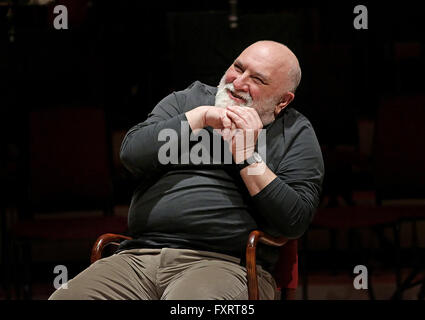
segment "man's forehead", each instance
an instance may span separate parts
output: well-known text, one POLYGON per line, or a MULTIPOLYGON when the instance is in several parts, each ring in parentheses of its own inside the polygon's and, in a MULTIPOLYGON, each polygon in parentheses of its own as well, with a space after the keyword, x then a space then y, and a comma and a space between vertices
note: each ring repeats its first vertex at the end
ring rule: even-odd
POLYGON ((250 71, 270 80, 284 67, 284 61, 271 55, 265 54, 258 54, 258 52, 252 52, 245 50, 237 59, 236 57, 235 63, 241 65, 245 68, 250 68, 250 71))
POLYGON ((251 73, 259 75, 264 78, 270 78, 271 74, 272 68, 267 67, 267 65, 263 63, 257 63, 259 64, 254 63, 249 59, 245 59, 242 57, 238 57, 235 61, 234 63, 244 68, 244 69, 249 68, 251 72, 251 73))

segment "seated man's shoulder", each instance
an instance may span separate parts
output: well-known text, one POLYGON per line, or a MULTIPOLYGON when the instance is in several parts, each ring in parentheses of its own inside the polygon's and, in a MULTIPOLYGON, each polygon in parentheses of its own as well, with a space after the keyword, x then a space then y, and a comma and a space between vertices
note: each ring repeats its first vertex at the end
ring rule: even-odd
POLYGON ((201 81, 196 80, 196 81, 192 83, 185 89, 179 92, 181 92, 186 94, 190 93, 207 94, 211 94, 215 95, 217 90, 217 88, 206 84, 201 82, 201 81))
POLYGON ((309 145, 314 145, 316 150, 318 149, 319 143, 314 129, 312 124, 308 118, 304 114, 293 108, 287 110, 282 118, 284 130, 284 135, 288 141, 292 140, 296 140, 302 143, 306 143, 309 145))
POLYGON ((182 108, 184 112, 194 108, 201 105, 214 105, 215 101, 215 96, 217 88, 207 85, 199 81, 195 81, 185 89, 180 91, 175 92, 175 95, 179 104, 182 108))
POLYGON ((302 127, 306 126, 308 127, 312 127, 310 120, 303 114, 294 108, 287 108, 289 109, 285 110, 284 117, 282 117, 283 122, 285 123, 285 127, 302 127))

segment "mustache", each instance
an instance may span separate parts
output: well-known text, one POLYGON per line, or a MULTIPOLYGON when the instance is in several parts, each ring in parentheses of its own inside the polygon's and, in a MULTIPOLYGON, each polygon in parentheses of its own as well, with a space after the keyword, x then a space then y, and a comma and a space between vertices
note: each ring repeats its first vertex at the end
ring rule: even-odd
POLYGON ((252 102, 252 98, 250 94, 246 92, 237 92, 234 87, 233 83, 226 83, 228 84, 224 84, 223 89, 224 90, 228 89, 229 90, 237 96, 240 97, 245 100, 247 104, 253 103, 252 102))
POLYGON ((238 104, 241 106, 246 107, 253 107, 253 100, 249 92, 237 92, 234 87, 233 82, 226 83, 224 75, 220 81, 217 87, 217 91, 215 99, 215 104, 216 106, 224 108, 230 105, 234 105, 235 101, 231 99, 229 91, 235 96, 242 98, 245 101, 238 104))

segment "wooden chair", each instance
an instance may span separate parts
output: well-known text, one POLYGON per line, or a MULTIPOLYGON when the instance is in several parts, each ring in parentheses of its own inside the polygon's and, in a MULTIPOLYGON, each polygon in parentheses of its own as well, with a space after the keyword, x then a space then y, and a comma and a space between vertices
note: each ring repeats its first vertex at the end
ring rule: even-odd
MULTIPOLYGON (((393 295, 392 299, 402 299, 405 291, 413 287, 420 286, 418 295, 418 299, 425 299, 425 263, 424 256, 425 248, 420 241, 420 224, 425 221, 425 207, 424 203, 425 195, 425 129, 423 122, 425 115, 425 95, 419 93, 418 95, 390 96, 381 99, 379 107, 377 111, 374 158, 375 181, 377 192, 377 202, 385 208, 398 208, 399 219, 398 232, 404 227, 411 227, 410 238, 410 243, 400 243, 400 235, 397 240, 398 273, 397 280, 397 289, 393 295), (402 279, 401 272, 402 268, 411 270, 405 279, 402 279)), ((410 48, 404 48, 415 55, 415 44, 410 48)))
MULTIPOLYGON (((342 259, 336 250, 336 231, 347 235, 349 256, 358 259, 350 247, 354 236, 361 229, 369 229, 377 238, 379 244, 378 248, 370 248, 366 246, 360 246, 364 260, 369 264, 369 260, 381 257, 389 257, 393 260, 382 260, 383 264, 389 262, 394 269, 396 290, 391 298, 396 299, 402 299, 403 292, 415 286, 421 286, 417 299, 425 299, 425 280, 424 247, 420 247, 417 222, 425 220, 425 208, 423 204, 425 197, 424 187, 425 183, 425 128, 422 123, 425 116, 425 96, 419 96, 393 96, 382 99, 377 110, 373 143, 373 153, 372 157, 374 185, 376 193, 376 205, 319 208, 312 222, 311 229, 321 229, 330 231, 331 247, 331 257, 337 257, 339 263, 342 259), (401 244, 401 228, 406 224, 412 224, 411 243, 408 247, 401 244), (402 268, 412 269, 406 279, 402 279, 402 268), (392 228, 392 235, 388 237, 387 228, 392 228)), ((305 272, 303 281, 304 287, 304 298, 307 299, 307 276, 305 272)), ((370 281, 368 292, 371 299, 376 299, 370 281)), ((304 236, 303 251, 307 251, 307 238, 304 236)), ((369 269, 369 282, 373 273, 369 269)), ((362 239, 360 232, 356 238, 362 239)), ((360 263, 352 261, 353 265, 360 263)), ((349 154, 350 159, 354 158, 349 154)))
MULTIPOLYGON (((289 240, 283 237, 275 238, 270 236, 259 230, 255 230, 250 233, 246 247, 246 263, 249 300, 259 300, 259 295, 256 262, 256 251, 258 243, 262 243, 271 246, 280 247, 280 255, 275 270, 274 275, 280 295, 281 299, 285 299, 291 300, 295 299, 295 291, 298 284, 298 267, 297 240, 289 240)), ((95 243, 92 249, 91 258, 91 264, 116 250, 120 242, 124 240, 129 240, 133 238, 124 235, 108 233, 100 236, 95 243)))
POLYGON ((65 107, 58 107, 33 110, 28 115, 28 156, 25 168, 27 172, 25 180, 21 183, 23 187, 18 199, 18 219, 11 224, 8 236, 8 251, 11 257, 11 273, 8 277, 14 279, 17 299, 23 294, 24 299, 31 299, 32 247, 36 244, 62 243, 91 242, 100 234, 109 231, 121 233, 127 230, 127 219, 113 214, 113 195, 110 158, 109 133, 104 110, 98 107, 73 106, 65 107))

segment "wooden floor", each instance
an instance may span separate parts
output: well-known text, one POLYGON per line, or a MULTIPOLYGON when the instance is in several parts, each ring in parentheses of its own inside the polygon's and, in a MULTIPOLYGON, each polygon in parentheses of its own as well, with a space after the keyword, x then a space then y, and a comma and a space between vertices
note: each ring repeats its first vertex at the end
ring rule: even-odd
MULTIPOLYGON (((353 277, 348 274, 332 274, 325 272, 317 272, 309 275, 309 282, 307 295, 309 300, 369 300, 369 295, 368 290, 363 289, 355 290, 353 283, 353 277)), ((372 282, 376 300, 389 300, 395 289, 395 277, 388 272, 374 274, 372 282)), ((54 290, 53 283, 49 283, 38 281, 33 285, 33 300, 46 300, 54 290)), ((406 290, 403 295, 403 300, 416 300, 419 287, 406 290)), ((303 300, 303 290, 301 282, 296 294, 296 300, 303 300)), ((4 291, 0 290, 0 300, 5 299, 4 291)), ((16 299, 16 297, 11 298, 16 299)))
MULTIPOLYGON (((353 281, 355 276, 347 271, 331 271, 333 262, 326 266, 322 265, 324 261, 331 260, 324 256, 329 245, 329 236, 327 232, 322 230, 311 230, 309 237, 309 247, 315 255, 310 255, 307 263, 308 277, 307 293, 303 291, 303 277, 302 272, 300 268, 300 284, 296 294, 296 299, 301 300, 305 297, 310 300, 369 300, 369 291, 362 289, 358 290, 354 288, 353 281)), ((34 270, 34 275, 39 277, 34 279, 33 292, 33 299, 40 300, 47 299, 53 291, 54 268, 57 263, 49 263, 52 259, 51 253, 55 254, 55 261, 59 261, 63 264, 68 266, 71 278, 80 272, 89 263, 88 258, 93 242, 69 243, 51 243, 46 246, 40 245, 33 245, 33 261, 41 266, 34 270), (87 259, 81 264, 72 262, 87 259)), ((396 288, 395 274, 387 269, 383 272, 375 271, 371 279, 376 300, 389 300, 396 288)), ((404 292, 403 299, 417 299, 419 288, 415 287, 404 292)), ((425 221, 418 224, 420 238, 418 240, 421 245, 425 247, 425 221)), ((337 237, 338 245, 344 248, 344 233, 337 237)), ((120 207, 115 210, 121 215, 125 215, 128 209, 127 207, 120 207)), ((409 234, 402 233, 402 239, 406 240, 405 246, 409 245, 409 234)), ((0 300, 5 298, 0 277, 0 300)), ((341 260, 342 255, 329 255, 341 260)), ((368 240, 368 233, 363 233, 362 237, 368 240)), ((375 262, 374 266, 381 266, 385 264, 375 262)), ((401 231, 408 231, 411 229, 406 227, 401 231)))
MULTIPOLYGON (((355 275, 352 276, 348 274, 331 274, 322 272, 309 275, 307 295, 307 299, 312 300, 369 300, 370 296, 367 289, 355 289, 353 282, 355 275)), ((396 281, 393 273, 387 271, 385 272, 376 272, 371 279, 373 289, 376 300, 389 300, 395 291, 396 287, 396 281)), ((416 300, 419 291, 419 287, 415 287, 404 291, 402 298, 404 300, 416 300)), ((297 291, 297 300, 303 300, 303 290, 301 284, 297 291)), ((403 280, 407 275, 408 269, 403 276, 403 280)))

